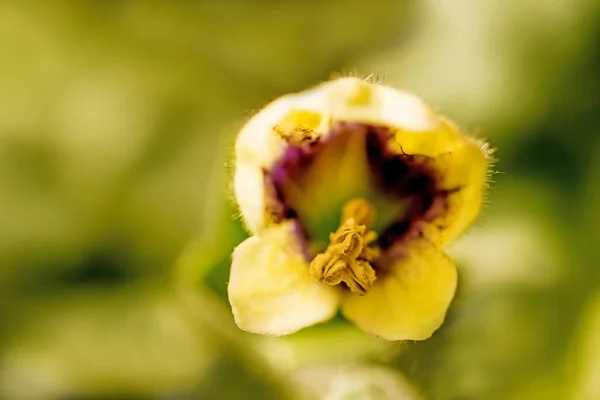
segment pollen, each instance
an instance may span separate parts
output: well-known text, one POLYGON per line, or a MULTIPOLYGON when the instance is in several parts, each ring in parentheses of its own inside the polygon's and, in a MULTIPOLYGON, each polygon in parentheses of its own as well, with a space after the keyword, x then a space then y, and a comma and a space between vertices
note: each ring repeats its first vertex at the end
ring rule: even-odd
POLYGON ((371 287, 376 278, 375 270, 371 264, 374 259, 379 256, 379 248, 372 244, 377 238, 376 232, 368 229, 374 224, 375 214, 374 207, 366 200, 361 197, 350 201, 343 207, 339 228, 334 232, 330 234, 330 242, 325 252, 319 254, 311 261, 309 269, 310 275, 322 283, 332 286, 344 282, 353 293, 360 295, 366 294, 371 287))

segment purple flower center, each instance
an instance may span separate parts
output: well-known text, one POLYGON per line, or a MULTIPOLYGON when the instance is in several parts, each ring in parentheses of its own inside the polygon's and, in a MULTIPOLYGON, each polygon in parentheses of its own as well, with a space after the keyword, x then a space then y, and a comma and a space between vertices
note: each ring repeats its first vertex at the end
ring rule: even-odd
MULTIPOLYGON (((391 204, 404 204, 377 230, 378 236, 377 245, 382 249, 382 255, 391 255, 401 250, 406 241, 422 235, 423 227, 447 211, 449 194, 455 190, 441 190, 439 183, 439 172, 433 166, 433 160, 428 156, 407 154, 393 149, 394 133, 385 127, 345 122, 334 122, 328 134, 312 139, 310 135, 288 139, 287 147, 282 156, 271 169, 264 171, 267 198, 267 212, 277 221, 294 218, 298 223, 299 231, 307 243, 315 240, 307 226, 306 208, 302 212, 298 206, 298 196, 302 196, 306 193, 301 203, 308 203, 317 197, 321 199, 324 191, 331 189, 331 195, 335 196, 336 180, 324 178, 326 183, 318 192, 310 192, 311 179, 307 179, 307 171, 318 169, 317 175, 326 176, 333 173, 330 169, 339 169, 342 173, 346 164, 335 162, 348 156, 344 147, 352 140, 360 147, 357 158, 364 159, 367 180, 364 184, 391 204), (318 162, 319 157, 329 157, 332 161, 328 163, 318 162)), ((314 255, 307 248, 307 257, 311 259, 314 255)), ((331 217, 337 223, 338 214, 331 217)), ((323 220, 327 219, 328 215, 323 215, 323 220)), ((359 175, 362 180, 366 175, 359 175)), ((328 231, 335 231, 335 226, 328 231)))

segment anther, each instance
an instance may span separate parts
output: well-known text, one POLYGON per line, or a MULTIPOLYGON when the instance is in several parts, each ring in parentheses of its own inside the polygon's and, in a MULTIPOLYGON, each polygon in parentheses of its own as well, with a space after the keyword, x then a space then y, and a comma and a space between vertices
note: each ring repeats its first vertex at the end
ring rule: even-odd
POLYGON ((371 204, 364 199, 360 198, 348 202, 343 209, 339 228, 335 232, 330 234, 330 243, 325 252, 317 255, 311 262, 309 272, 314 278, 327 285, 336 285, 344 282, 349 289, 356 294, 363 295, 370 289, 376 278, 375 270, 369 263, 379 256, 379 248, 370 244, 377 239, 376 232, 367 230, 374 222, 375 212, 371 204))

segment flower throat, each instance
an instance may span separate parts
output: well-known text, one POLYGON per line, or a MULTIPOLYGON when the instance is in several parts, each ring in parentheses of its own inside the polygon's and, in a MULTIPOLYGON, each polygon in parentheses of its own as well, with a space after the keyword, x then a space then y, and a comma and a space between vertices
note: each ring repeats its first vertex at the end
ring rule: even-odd
POLYGON ((304 130, 288 135, 281 135, 289 144, 289 148, 271 170, 264 170, 265 189, 268 194, 267 213, 274 223, 288 218, 298 221, 298 234, 302 235, 305 246, 305 255, 310 265, 310 274, 319 281, 327 285, 345 284, 354 293, 361 295, 368 291, 378 275, 383 276, 397 253, 401 253, 407 241, 420 235, 425 222, 434 220, 446 208, 448 191, 440 190, 428 157, 411 155, 391 149, 394 132, 382 127, 348 122, 332 122, 330 132, 324 139, 316 140, 304 130))

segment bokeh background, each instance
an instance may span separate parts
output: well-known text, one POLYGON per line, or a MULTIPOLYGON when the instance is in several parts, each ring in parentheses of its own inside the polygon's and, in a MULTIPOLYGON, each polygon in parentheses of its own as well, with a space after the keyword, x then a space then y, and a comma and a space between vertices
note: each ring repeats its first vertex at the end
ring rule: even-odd
POLYGON ((482 1, 478 0, 364 1, 61 1, 1 0, 0 5, 0 399, 267 399, 600 400, 600 194, 600 2, 593 0, 482 1), (497 150, 496 180, 480 222, 449 249, 460 269, 460 289, 444 326, 429 341, 392 344, 364 334, 340 318, 281 339, 245 334, 235 327, 225 295, 231 249, 245 237, 229 188, 232 146, 237 131, 254 112, 281 94, 301 90, 338 74, 383 76, 386 84, 413 91, 470 132, 486 137, 497 150))

